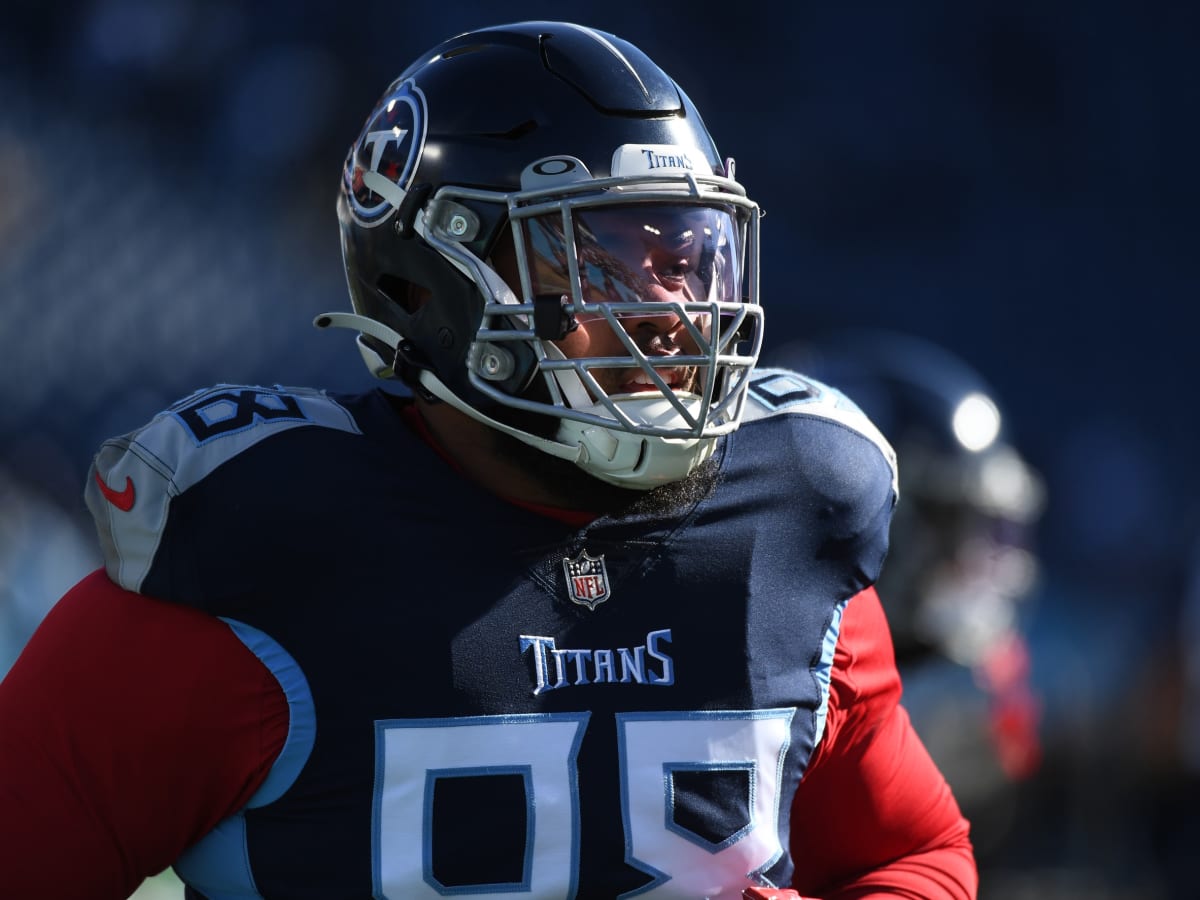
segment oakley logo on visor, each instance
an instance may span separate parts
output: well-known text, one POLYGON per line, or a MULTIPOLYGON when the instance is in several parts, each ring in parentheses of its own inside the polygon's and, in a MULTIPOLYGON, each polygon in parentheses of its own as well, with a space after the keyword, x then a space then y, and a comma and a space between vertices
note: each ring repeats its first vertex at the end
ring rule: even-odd
POLYGON ((555 156, 538 160, 526 167, 521 174, 521 190, 534 190, 552 186, 571 184, 591 180, 592 176, 584 163, 575 157, 567 156, 555 156))

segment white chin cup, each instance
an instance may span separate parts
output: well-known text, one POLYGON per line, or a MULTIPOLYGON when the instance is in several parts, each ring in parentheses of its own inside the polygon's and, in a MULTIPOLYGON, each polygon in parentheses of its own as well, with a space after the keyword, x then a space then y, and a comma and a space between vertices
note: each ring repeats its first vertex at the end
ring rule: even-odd
MULTIPOLYGON (((584 452, 576 464, 593 476, 610 484, 633 489, 646 489, 682 479, 713 454, 717 438, 673 438, 639 435, 567 419, 562 419, 555 439, 561 443, 580 447, 584 452)), ((610 397, 635 423, 658 427, 677 427, 685 424, 677 411, 666 397, 631 394, 610 397)), ((675 394, 694 415, 700 404, 700 398, 689 394, 675 394)), ((598 404, 583 411, 611 418, 611 413, 598 404)))

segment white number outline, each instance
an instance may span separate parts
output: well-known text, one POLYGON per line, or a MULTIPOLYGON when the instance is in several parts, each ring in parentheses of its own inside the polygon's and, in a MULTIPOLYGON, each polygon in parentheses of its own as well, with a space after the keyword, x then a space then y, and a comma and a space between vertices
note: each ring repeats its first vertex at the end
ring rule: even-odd
POLYGON ((502 900, 517 894, 530 895, 538 876, 538 858, 553 858, 556 853, 569 857, 569 873, 555 885, 552 873, 542 876, 555 896, 573 897, 577 890, 580 835, 577 758, 590 713, 523 714, 450 718, 377 720, 375 724, 376 747, 372 821, 373 897, 409 900, 469 895, 477 900, 502 900), (522 766, 529 771, 528 801, 532 807, 545 795, 537 814, 543 828, 534 830, 525 865, 526 883, 445 887, 432 879, 428 771, 509 771, 522 766), (387 778, 389 762, 405 774, 424 767, 425 778, 387 778), (539 768, 529 748, 548 752, 539 768))
POLYGON ((654 877, 654 881, 621 897, 651 896, 666 884, 676 882, 665 896, 708 896, 733 879, 748 879, 772 867, 783 855, 778 826, 785 758, 791 743, 791 724, 796 708, 759 710, 722 710, 679 712, 633 712, 616 714, 621 775, 621 800, 627 864, 654 877), (671 777, 672 771, 718 771, 733 768, 750 769, 749 821, 745 827, 716 845, 674 823, 671 777), (685 869, 672 874, 655 864, 655 856, 688 857, 685 869), (656 816, 649 785, 654 778, 662 779, 661 814, 656 816), (694 746, 699 754, 685 759, 677 751, 694 746), (649 749, 645 759, 638 761, 640 744, 649 749), (739 859, 744 863, 736 870, 723 871, 739 859), (700 852, 688 854, 687 847, 698 848, 700 852))
MULTIPOLYGON (((474 900, 505 900, 513 897, 574 898, 579 888, 580 818, 577 759, 590 712, 377 720, 372 823, 373 896, 379 900, 469 896, 474 900), (445 886, 432 876, 431 797, 437 779, 480 774, 519 774, 526 780, 527 838, 522 882, 445 886), (566 872, 549 869, 547 860, 565 862, 566 872), (410 777, 423 767, 424 778, 410 777)), ((617 743, 626 862, 654 880, 622 896, 693 897, 748 881, 777 863, 783 853, 778 828, 785 758, 791 743, 791 724, 797 709, 616 713, 617 743), (671 776, 676 771, 726 771, 732 769, 749 771, 749 823, 716 844, 674 823, 671 776), (662 864, 687 858, 685 870, 668 873, 662 864)))

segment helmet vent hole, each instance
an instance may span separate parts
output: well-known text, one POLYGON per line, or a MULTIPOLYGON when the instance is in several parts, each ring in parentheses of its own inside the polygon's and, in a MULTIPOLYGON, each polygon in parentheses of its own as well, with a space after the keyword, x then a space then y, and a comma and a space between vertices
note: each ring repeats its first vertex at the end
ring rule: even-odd
POLYGON ((415 285, 410 282, 390 274, 383 274, 378 279, 376 287, 407 314, 411 315, 419 310, 427 293, 422 291, 415 285))

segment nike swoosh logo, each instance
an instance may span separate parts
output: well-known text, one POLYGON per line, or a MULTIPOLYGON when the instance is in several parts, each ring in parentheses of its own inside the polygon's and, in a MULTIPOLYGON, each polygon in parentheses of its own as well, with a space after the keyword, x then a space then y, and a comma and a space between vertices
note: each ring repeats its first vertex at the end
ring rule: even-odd
POLYGON ((124 489, 118 492, 105 483, 99 472, 95 470, 94 478, 99 489, 105 498, 118 509, 124 512, 129 512, 133 507, 135 500, 135 489, 131 478, 126 476, 124 489))

